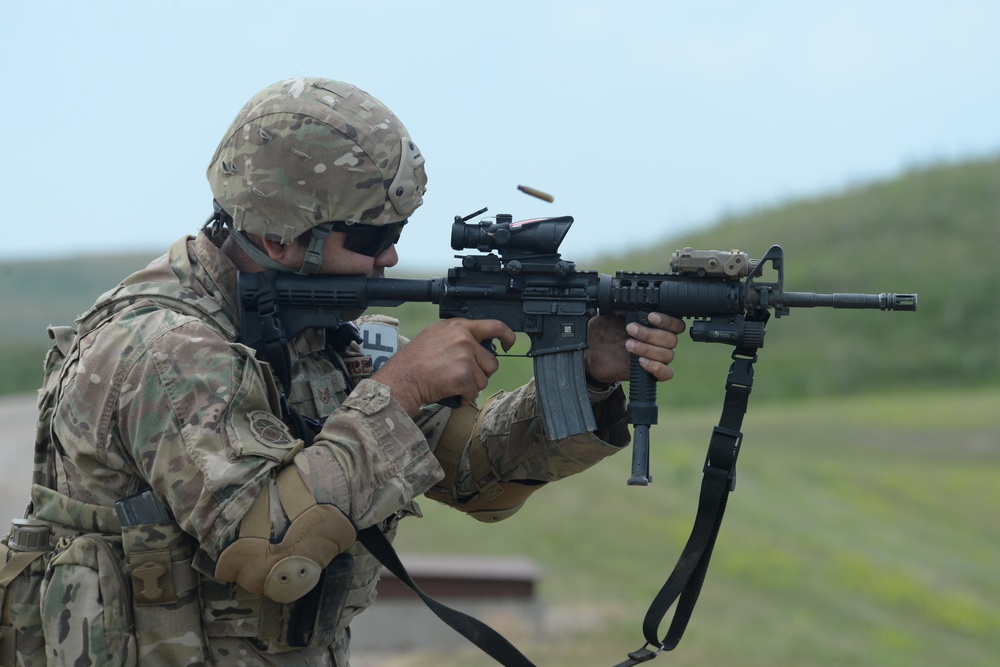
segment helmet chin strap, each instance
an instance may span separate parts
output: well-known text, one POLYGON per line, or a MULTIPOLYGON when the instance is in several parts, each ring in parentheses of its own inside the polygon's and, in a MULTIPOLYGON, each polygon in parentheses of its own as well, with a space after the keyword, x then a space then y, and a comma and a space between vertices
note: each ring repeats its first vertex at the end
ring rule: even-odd
POLYGON ((327 238, 331 232, 333 227, 333 223, 324 223, 313 228, 302 266, 298 272, 302 274, 315 274, 319 272, 323 258, 323 248, 327 238))
POLYGON ((237 244, 257 265, 266 270, 273 270, 287 272, 291 271, 291 268, 280 263, 273 259, 265 252, 251 241, 243 231, 233 229, 230 236, 237 244))
MULTIPOLYGON (((321 267, 323 256, 323 246, 331 230, 329 225, 325 224, 314 228, 305 255, 302 267, 296 272, 302 274, 317 274, 321 267)), ((292 271, 291 268, 276 261, 258 246, 251 241, 244 231, 232 230, 231 237, 248 256, 253 261, 265 270, 292 271)))
MULTIPOLYGON (((223 209, 217 200, 213 200, 214 213, 205 224, 205 228, 210 230, 213 235, 217 236, 222 225, 230 227, 230 235, 237 244, 257 265, 266 270, 272 270, 288 272, 291 268, 271 258, 267 253, 254 243, 244 231, 236 228, 233 222, 233 218, 223 209)), ((328 222, 316 226, 311 229, 311 235, 305 253, 302 266, 296 273, 305 274, 317 274, 322 266, 324 245, 334 226, 332 222, 328 222)))

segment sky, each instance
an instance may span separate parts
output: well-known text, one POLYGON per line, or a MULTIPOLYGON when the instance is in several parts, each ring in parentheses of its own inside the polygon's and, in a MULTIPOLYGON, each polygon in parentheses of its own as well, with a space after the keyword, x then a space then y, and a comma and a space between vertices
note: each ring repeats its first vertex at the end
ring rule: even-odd
POLYGON ((724 216, 894 176, 909 167, 1000 154, 1000 3, 993 0, 851 0, 811 3, 782 0, 696 2, 619 0, 356 2, 300 0, 294 3, 187 0, 161 1, 20 2, 0 0, 0 125, 2 129, 0 261, 136 251, 159 253, 182 235, 196 233, 212 209, 205 170, 219 140, 244 102, 272 82, 298 76, 321 76, 355 83, 388 105, 406 126, 427 160, 428 192, 400 242, 400 269, 434 274, 456 264, 450 244, 450 222, 484 207, 518 219, 571 214, 576 220, 562 247, 563 257, 577 261, 681 237, 724 216), (521 183, 551 193, 553 204, 519 193, 521 183))

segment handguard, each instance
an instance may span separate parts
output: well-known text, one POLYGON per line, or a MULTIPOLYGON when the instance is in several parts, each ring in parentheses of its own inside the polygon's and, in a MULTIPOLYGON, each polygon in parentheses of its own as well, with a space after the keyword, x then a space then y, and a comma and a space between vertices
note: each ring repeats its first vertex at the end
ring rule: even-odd
POLYGON ((334 505, 318 504, 294 467, 290 465, 279 472, 275 482, 281 504, 291 523, 279 541, 271 541, 270 494, 265 490, 259 495, 240 524, 239 537, 222 552, 216 564, 215 578, 224 582, 235 583, 247 590, 283 604, 295 601, 310 591, 317 583, 323 570, 334 557, 348 549, 356 540, 356 531, 348 518, 334 505))

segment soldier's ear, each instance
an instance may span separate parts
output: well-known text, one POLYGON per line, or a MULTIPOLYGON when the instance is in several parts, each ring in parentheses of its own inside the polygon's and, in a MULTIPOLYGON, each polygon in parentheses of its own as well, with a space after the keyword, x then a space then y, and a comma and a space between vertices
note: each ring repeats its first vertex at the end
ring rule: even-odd
POLYGON ((295 242, 283 244, 278 241, 263 237, 261 238, 263 250, 267 253, 269 258, 281 264, 294 270, 299 270, 302 266, 306 248, 300 244, 295 242))
POLYGON ((282 244, 278 241, 272 240, 266 237, 260 237, 262 242, 263 249, 272 260, 280 261, 288 254, 290 247, 282 244))

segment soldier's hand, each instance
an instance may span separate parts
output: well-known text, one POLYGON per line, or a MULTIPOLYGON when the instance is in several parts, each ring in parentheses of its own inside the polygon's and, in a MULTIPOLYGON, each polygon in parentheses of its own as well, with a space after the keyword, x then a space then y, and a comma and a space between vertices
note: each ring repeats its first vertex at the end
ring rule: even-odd
POLYGON ((392 357, 372 378, 391 388, 392 395, 408 414, 415 415, 421 404, 434 403, 457 395, 464 404, 475 400, 499 365, 495 355, 480 342, 498 339, 504 350, 510 350, 517 337, 507 325, 497 320, 471 320, 459 318, 435 321, 392 357))
POLYGON ((599 316, 592 318, 588 324, 588 348, 585 352, 585 363, 588 375, 595 380, 606 383, 629 380, 631 354, 639 356, 640 365, 659 381, 665 381, 673 378, 674 372, 668 365, 674 360, 679 334, 685 330, 686 326, 683 320, 660 313, 650 313, 649 318, 650 327, 631 322, 626 329, 625 318, 616 316, 599 316))

